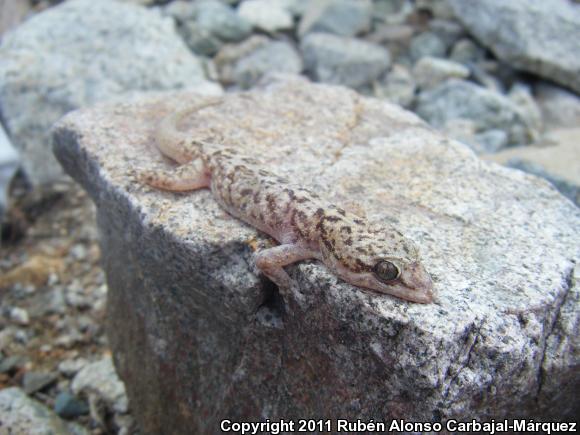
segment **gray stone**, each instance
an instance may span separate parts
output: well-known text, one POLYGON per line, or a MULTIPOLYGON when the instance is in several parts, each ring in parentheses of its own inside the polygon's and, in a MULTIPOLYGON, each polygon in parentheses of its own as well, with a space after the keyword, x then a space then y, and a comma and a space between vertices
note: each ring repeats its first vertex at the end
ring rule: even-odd
MULTIPOLYGON (((507 91, 503 82, 500 80, 496 62, 487 60, 483 60, 477 63, 473 63, 466 65, 469 67, 471 75, 471 79, 476 83, 493 92, 502 94, 506 94, 507 91)), ((506 80, 507 84, 513 80, 506 80)))
POLYGON ((200 28, 205 30, 210 34, 215 36, 221 40, 231 42, 239 41, 250 35, 251 31, 251 24, 237 14, 232 8, 217 0, 202 0, 193 4, 194 8, 195 22, 200 28))
POLYGON ((468 119, 457 118, 453 119, 449 119, 441 129, 448 136, 468 146, 477 154, 482 154, 496 151, 490 151, 487 146, 479 142, 482 138, 489 141, 488 133, 495 133, 499 131, 504 133, 505 138, 503 146, 507 144, 507 136, 503 130, 488 130, 481 133, 477 133, 477 126, 475 122, 468 119))
POLYGON ((267 0, 245 0, 238 6, 238 14, 256 28, 268 32, 274 32, 288 30, 293 27, 293 19, 292 15, 283 1, 267 0))
POLYGON ((384 24, 377 27, 375 31, 366 38, 370 41, 379 44, 386 44, 394 42, 407 44, 410 41, 414 33, 413 27, 409 25, 399 24, 384 24))
POLYGON ((455 43, 452 48, 449 56, 450 60, 464 64, 473 64, 478 62, 484 59, 485 55, 485 50, 470 39, 466 38, 462 38, 455 43))
POLYGON ((57 379, 57 374, 50 372, 33 372, 26 372, 23 377, 22 385, 25 392, 30 395, 31 394, 42 390, 55 383, 57 379))
POLYGON ((413 66, 413 75, 418 85, 424 89, 430 89, 449 79, 454 78, 463 79, 468 77, 470 73, 468 68, 459 63, 444 59, 432 57, 423 57, 413 66))
POLYGON ((365 37, 365 40, 383 46, 388 49, 392 59, 396 59, 396 63, 402 64, 404 59, 404 63, 411 64, 410 60, 408 60, 408 50, 410 41, 414 34, 414 30, 412 26, 403 24, 383 24, 376 26, 374 32, 365 37))
POLYGON ((429 11, 434 17, 442 19, 453 19, 455 18, 453 10, 448 0, 416 0, 415 4, 416 8, 429 11))
POLYGON ((87 403, 79 399, 73 395, 65 391, 58 394, 55 400, 54 411, 61 417, 69 419, 75 418, 79 416, 88 414, 89 410, 87 403))
POLYGON ((224 45, 216 55, 213 60, 218 73, 220 82, 229 85, 236 83, 236 74, 235 70, 238 63, 243 59, 266 46, 272 41, 267 37, 263 35, 253 35, 240 43, 224 45))
POLYGON ((580 96, 557 86, 552 85, 548 83, 540 83, 535 87, 536 100, 540 107, 544 121, 547 127, 580 127, 580 96))
POLYGON ((188 50, 173 28, 173 23, 142 7, 113 1, 71 0, 34 16, 3 38, 0 47, 0 110, 14 145, 21 151, 25 171, 34 184, 49 182, 61 176, 62 172, 50 151, 47 129, 63 114, 76 108, 110 98, 120 98, 135 91, 185 88, 206 83, 200 63, 188 50))
POLYGON ((388 69, 390 62, 389 51, 378 45, 362 40, 321 33, 313 33, 308 35, 302 40, 301 47, 305 69, 318 81, 335 84, 339 84, 355 88, 359 88, 370 84, 381 76, 388 69))
POLYGON ((439 36, 433 32, 428 31, 419 34, 412 39, 409 49, 409 53, 412 60, 416 61, 423 57, 429 56, 430 57, 445 57, 446 51, 447 49, 445 44, 439 36))
POLYGON ((64 314, 67 308, 64 291, 61 287, 54 287, 41 292, 36 293, 31 300, 31 304, 29 309, 30 313, 33 317, 40 317, 51 314, 64 314))
POLYGON ((419 94, 416 110, 421 117, 437 128, 442 128, 452 119, 466 119, 471 120, 475 123, 477 132, 496 129, 504 130, 508 135, 509 144, 522 144, 529 143, 534 136, 534 131, 527 124, 525 119, 515 105, 506 97, 466 81, 453 79, 445 82, 431 90, 419 94))
POLYGON ((298 35, 303 36, 309 33, 322 32, 326 32, 347 37, 351 37, 369 31, 371 26, 372 10, 372 3, 368 0, 312 0, 309 7, 303 15, 298 28, 298 35))
POLYGON ((187 21, 195 19, 195 3, 187 0, 174 0, 160 7, 159 9, 162 14, 174 18, 177 23, 181 24, 187 21))
POLYGON ((42 404, 30 398, 21 390, 13 387, 0 390, 0 426, 2 433, 11 434, 44 435, 89 435, 90 432, 75 423, 68 423, 64 421, 42 404))
POLYGON ((414 3, 408 0, 374 0, 373 5, 373 18, 375 22, 383 22, 391 24, 404 24, 408 22, 409 17, 416 12, 414 3))
POLYGON ((492 129, 474 135, 474 142, 471 146, 477 154, 489 153, 494 153, 508 146, 508 135, 504 130, 492 129))
POLYGON ((118 1, 130 3, 132 3, 143 6, 151 6, 155 4, 156 0, 116 0, 118 1))
POLYGON ((88 364, 87 360, 83 358, 78 358, 76 359, 70 359, 64 360, 59 363, 58 368, 59 372, 68 377, 72 377, 88 364))
POLYGON ((579 7, 566 0, 481 0, 477 1, 449 0, 457 17, 478 40, 492 51, 500 59, 516 67, 550 79, 580 92, 580 11, 579 7))
POLYGON ((101 400, 110 410, 121 413, 126 413, 128 410, 128 403, 125 391, 125 387, 117 375, 113 366, 111 358, 107 356, 98 361, 86 365, 77 373, 72 382, 71 386, 72 392, 76 395, 94 396, 101 400))
POLYGON ((434 33, 439 36, 445 45, 447 51, 465 34, 465 30, 460 24, 455 21, 451 20, 438 19, 434 19, 429 22, 429 29, 434 33))
POLYGON ((256 50, 236 63, 233 74, 233 78, 236 83, 243 88, 249 88, 256 84, 265 74, 276 73, 298 74, 303 70, 302 60, 296 50, 289 43, 281 41, 272 41, 260 47, 256 50))
POLYGON ((386 99, 395 104, 401 105, 403 107, 407 108, 411 107, 415 99, 416 84, 409 70, 404 65, 395 64, 389 72, 383 81, 379 82, 375 87, 375 96, 386 99))
POLYGON ((19 307, 12 307, 9 312, 9 317, 12 322, 18 325, 25 326, 30 323, 30 317, 27 310, 23 308, 19 307))
POLYGON ((7 136, 2 125, 0 123, 0 220, 7 209, 8 190, 10 183, 19 165, 19 156, 7 136))
POLYGON ((191 50, 198 54, 206 56, 212 56, 227 42, 235 42, 243 40, 251 34, 251 24, 240 16, 229 6, 217 0, 204 0, 196 2, 177 0, 161 8, 162 13, 173 17, 178 24, 178 30, 191 50))
POLYGON ((540 109, 531 93, 529 86, 521 83, 517 83, 512 86, 508 94, 508 97, 517 108, 519 112, 525 120, 526 123, 532 133, 532 141, 535 141, 539 137, 540 133, 543 129, 543 123, 542 114, 540 109))
POLYGON ((363 290, 344 283, 315 260, 286 267, 297 285, 291 289, 278 289, 259 275, 253 260, 253 250, 272 242, 253 228, 228 215, 206 190, 184 194, 162 192, 140 185, 134 168, 169 167, 152 143, 153 124, 168 114, 203 102, 190 92, 146 99, 140 103, 103 106, 69 115, 55 127, 55 152, 69 173, 89 191, 97 205, 109 291, 107 328, 119 373, 126 383, 134 412, 144 433, 163 433, 169 426, 177 433, 217 433, 220 420, 251 421, 309 418, 429 421, 434 418, 463 420, 518 417, 538 420, 569 420, 578 415, 580 292, 577 265, 580 258, 580 210, 542 179, 482 161, 466 147, 435 132, 414 115, 384 101, 363 97, 343 88, 294 80, 240 95, 228 95, 222 103, 199 111, 181 127, 195 136, 218 130, 224 141, 265 162, 264 167, 341 204, 358 199, 372 221, 390 221, 419 245, 424 263, 434 279, 438 303, 421 306, 363 290))
POLYGON ((26 360, 23 356, 19 355, 13 355, 2 359, 0 362, 0 373, 4 374, 5 373, 10 373, 21 367, 25 365, 26 360))
POLYGON ((217 37, 213 35, 206 29, 204 29, 194 21, 188 21, 179 26, 179 31, 187 45, 194 53, 206 56, 212 56, 217 53, 224 43, 217 37))

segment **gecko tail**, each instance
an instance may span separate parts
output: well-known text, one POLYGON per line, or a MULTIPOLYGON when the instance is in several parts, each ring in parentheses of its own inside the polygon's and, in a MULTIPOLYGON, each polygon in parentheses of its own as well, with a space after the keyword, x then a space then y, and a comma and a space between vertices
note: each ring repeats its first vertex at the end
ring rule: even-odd
POLYGON ((147 170, 139 172, 139 178, 142 183, 149 185, 158 189, 169 191, 178 192, 190 191, 199 189, 209 187, 210 183, 210 175, 206 170, 201 159, 197 159, 169 170, 156 169, 158 170, 147 170))
POLYGON ((220 103, 223 99, 213 99, 204 103, 173 113, 161 120, 157 126, 154 133, 154 139, 157 147, 162 154, 180 164, 184 164, 199 157, 200 153, 199 147, 197 141, 191 140, 191 134, 184 131, 179 128, 185 118, 203 108, 215 105, 220 103))

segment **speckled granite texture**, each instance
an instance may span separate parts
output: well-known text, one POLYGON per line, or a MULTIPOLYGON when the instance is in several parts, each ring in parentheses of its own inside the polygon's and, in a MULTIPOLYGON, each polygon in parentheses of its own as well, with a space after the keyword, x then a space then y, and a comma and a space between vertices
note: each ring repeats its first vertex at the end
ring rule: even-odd
POLYGON ((109 290, 109 335, 119 373, 126 385, 132 408, 146 433, 217 433, 220 419, 245 420, 321 418, 437 420, 508 417, 563 418, 578 415, 579 361, 577 262, 580 244, 580 211, 546 182, 523 173, 480 161, 468 148, 433 131, 411 113, 375 99, 367 99, 342 88, 291 80, 271 83, 252 93, 227 96, 223 104, 202 109, 187 125, 194 136, 203 137, 219 131, 225 140, 264 160, 268 169, 293 179, 346 207, 355 203, 365 208, 369 219, 392 221, 421 248, 423 259, 434 280, 438 304, 420 305, 364 291, 340 281, 317 262, 305 262, 286 268, 299 284, 299 292, 282 294, 258 274, 252 259, 252 251, 273 242, 220 209, 208 191, 180 194, 158 192, 139 184, 134 177, 138 168, 169 165, 154 148, 151 136, 157 121, 170 112, 201 102, 205 97, 182 93, 116 105, 104 105, 70 114, 54 128, 55 153, 67 172, 88 190, 96 202, 109 290))

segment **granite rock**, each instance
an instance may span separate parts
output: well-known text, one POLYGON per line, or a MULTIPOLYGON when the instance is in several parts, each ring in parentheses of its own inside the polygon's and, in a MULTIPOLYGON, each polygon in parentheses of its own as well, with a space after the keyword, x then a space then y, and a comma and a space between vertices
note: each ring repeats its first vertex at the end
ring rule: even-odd
POLYGON ((456 16, 474 36, 500 59, 517 68, 537 74, 580 92, 580 15, 580 7, 567 0, 481 0, 475 1, 449 0, 456 16))
POLYGON ((524 119, 526 124, 529 128, 532 135, 532 141, 535 141, 539 136, 544 127, 541 110, 531 92, 530 87, 522 83, 517 83, 512 86, 507 95, 524 119))
POLYGON ((81 415, 89 414, 89 408, 87 404, 83 401, 77 398, 73 395, 66 391, 59 393, 55 399, 54 410, 59 416, 68 419, 77 417, 81 415))
POLYGON ((7 202, 10 183, 20 164, 18 154, 12 145, 1 124, 0 125, 0 221, 8 206, 7 202))
POLYGON ((232 42, 239 41, 247 37, 251 34, 251 24, 237 13, 232 8, 217 0, 202 0, 191 4, 194 9, 195 24, 200 28, 215 36, 223 41, 232 42))
POLYGON ((465 30, 461 24, 454 20, 434 19, 429 22, 429 30, 438 35, 445 45, 448 51, 458 40, 465 35, 465 30))
POLYGON ((404 66, 399 64, 395 64, 383 80, 377 83, 374 89, 376 97, 384 98, 393 103, 401 105, 403 107, 407 108, 411 107, 415 99, 416 83, 409 69, 404 66))
POLYGON ((463 80, 451 79, 430 90, 419 94, 416 110, 417 114, 437 128, 445 128, 446 124, 455 119, 466 119, 475 122, 477 133, 498 128, 507 132, 509 144, 523 144, 531 142, 535 134, 533 127, 528 124, 525 116, 511 100, 500 94, 463 80))
POLYGON ((409 55, 413 61, 417 61, 423 57, 434 57, 441 58, 445 57, 447 48, 443 39, 433 32, 428 31, 416 35, 411 41, 409 49, 409 55))
POLYGON ((260 276, 252 260, 254 250, 271 243, 268 238, 221 210, 208 191, 180 194, 152 190, 136 181, 136 168, 168 167, 151 140, 156 120, 202 101, 198 94, 181 93, 79 111, 64 118, 54 129, 55 153, 69 174, 85 187, 96 203, 109 291, 107 327, 116 365, 143 433, 217 433, 220 420, 255 421, 301 418, 391 419, 400 418, 418 421, 520 417, 565 420, 578 415, 580 290, 578 280, 580 210, 542 179, 480 160, 468 148, 435 132, 414 115, 384 101, 363 97, 343 88, 292 80, 271 82, 260 90, 225 97, 223 103, 200 110, 182 126, 202 136, 216 130, 229 142, 263 160, 267 169, 291 179, 342 205, 358 200, 371 221, 390 221, 419 245, 424 263, 434 279, 438 303, 419 305, 355 288, 338 279, 316 262, 301 262, 286 268, 297 284, 295 289, 282 291, 260 276))
POLYGON ((8 434, 49 435, 88 435, 90 432, 76 424, 66 422, 42 404, 35 400, 28 397, 23 391, 18 388, 13 387, 0 390, 0 432, 8 434))
POLYGON ((373 0, 373 20, 376 22, 383 22, 391 24, 403 24, 408 21, 408 17, 415 11, 415 6, 410 0, 373 0))
POLYGON ((322 32, 330 33, 347 37, 351 37, 369 31, 371 27, 372 11, 372 2, 368 0, 312 0, 308 8, 303 15, 298 28, 298 35, 303 36, 309 33, 322 32))
POLYGON ((223 46, 213 59, 219 78, 220 82, 229 85, 235 83, 237 79, 236 74, 236 70, 237 64, 247 57, 251 57, 253 53, 263 48, 274 41, 263 35, 254 35, 239 43, 227 44, 223 46))
POLYGON ((424 89, 429 89, 434 87, 444 81, 453 78, 464 79, 468 77, 470 73, 468 68, 459 63, 444 59, 432 57, 423 57, 413 66, 413 74, 416 81, 419 86, 424 89))
POLYGON ((206 83, 200 63, 190 52, 176 33, 170 20, 140 6, 108 0, 71 0, 49 9, 32 17, 2 39, 0 49, 0 109, 13 145, 21 151, 24 169, 34 185, 48 182, 60 177, 63 173, 51 154, 48 128, 59 118, 68 111, 106 99, 117 98, 135 91, 177 89, 206 83))
POLYGON ((416 0, 415 4, 418 9, 429 11, 434 17, 441 19, 451 19, 455 18, 453 10, 448 0, 416 0))
POLYGON ((268 32, 272 32, 288 30, 293 27, 293 18, 283 1, 263 0, 245 0, 238 6, 238 14, 256 28, 268 32))
POLYGON ((354 88, 360 88, 370 84, 386 72, 390 64, 390 56, 388 50, 376 44, 359 39, 345 37, 322 33, 310 33, 301 41, 301 49, 305 68, 315 80, 327 83, 343 85, 354 88))
POLYGON ((453 61, 468 65, 476 63, 484 59, 486 54, 484 49, 469 38, 461 38, 452 46, 450 54, 449 59, 453 61))
POLYGON ((547 83, 539 83, 535 88, 535 92, 536 100, 540 108, 546 127, 558 128, 559 127, 565 127, 569 128, 580 127, 580 96, 560 87, 547 83))
POLYGON ((298 74, 303 70, 302 60, 294 47, 289 43, 282 41, 269 41, 238 61, 233 68, 233 81, 243 88, 248 88, 256 84, 264 75, 275 73, 298 74))
POLYGON ((117 375, 110 356, 107 356, 98 361, 85 365, 75 376, 71 385, 72 392, 76 395, 92 396, 97 397, 110 409, 119 413, 126 413, 128 409, 128 403, 125 391, 125 387, 117 375))

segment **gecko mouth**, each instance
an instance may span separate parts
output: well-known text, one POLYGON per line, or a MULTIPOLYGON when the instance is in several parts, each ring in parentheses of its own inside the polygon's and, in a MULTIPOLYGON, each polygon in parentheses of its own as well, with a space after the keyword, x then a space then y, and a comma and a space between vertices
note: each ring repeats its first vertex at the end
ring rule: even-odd
POLYGON ((411 288, 399 282, 391 284, 386 284, 380 283, 380 288, 375 287, 370 289, 384 294, 388 294, 394 296, 413 302, 427 304, 432 303, 434 299, 433 294, 432 285, 423 285, 425 286, 411 288))

